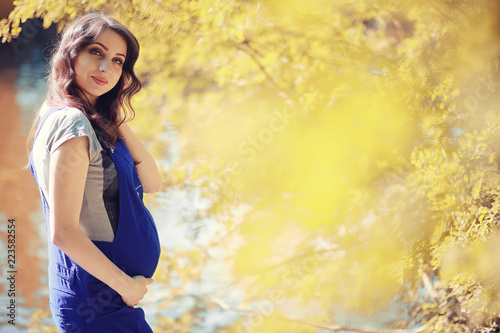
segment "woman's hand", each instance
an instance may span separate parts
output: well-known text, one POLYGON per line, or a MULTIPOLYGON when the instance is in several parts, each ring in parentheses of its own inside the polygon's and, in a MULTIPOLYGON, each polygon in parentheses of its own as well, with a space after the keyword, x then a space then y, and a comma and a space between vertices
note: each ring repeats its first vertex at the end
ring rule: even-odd
POLYGON ((162 180, 156 164, 153 158, 130 128, 126 122, 120 125, 118 129, 120 137, 124 140, 129 151, 135 163, 137 171, 145 193, 154 193, 160 191, 162 188, 162 180))
POLYGON ((127 286, 121 294, 120 294, 123 300, 128 306, 132 307, 138 304, 144 297, 148 290, 146 286, 154 282, 154 280, 140 275, 137 275, 132 278, 127 286))

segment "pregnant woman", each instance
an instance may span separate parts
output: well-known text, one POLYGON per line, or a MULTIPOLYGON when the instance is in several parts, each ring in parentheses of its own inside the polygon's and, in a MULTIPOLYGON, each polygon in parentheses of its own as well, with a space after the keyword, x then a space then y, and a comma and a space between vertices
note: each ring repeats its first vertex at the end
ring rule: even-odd
POLYGON ((130 103, 131 98, 142 87, 133 70, 139 51, 139 44, 131 32, 115 19, 96 13, 92 13, 76 19, 64 33, 52 57, 46 98, 34 122, 31 138, 30 168, 38 184, 45 214, 48 235, 50 308, 60 332, 116 333, 121 332, 152 332, 143 312, 137 305, 147 292, 147 285, 153 282, 151 278, 157 266, 160 254, 160 246, 155 223, 142 200, 144 192, 154 193, 161 190, 162 182, 155 162, 125 121, 133 117, 134 112, 130 103))

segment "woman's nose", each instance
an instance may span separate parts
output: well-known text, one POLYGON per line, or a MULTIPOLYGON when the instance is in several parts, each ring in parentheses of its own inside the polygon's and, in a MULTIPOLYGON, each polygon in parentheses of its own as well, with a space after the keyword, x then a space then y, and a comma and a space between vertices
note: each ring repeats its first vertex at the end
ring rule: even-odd
POLYGON ((108 60, 107 59, 103 59, 100 63, 99 66, 99 70, 105 72, 103 71, 108 71, 110 68, 110 64, 108 60))

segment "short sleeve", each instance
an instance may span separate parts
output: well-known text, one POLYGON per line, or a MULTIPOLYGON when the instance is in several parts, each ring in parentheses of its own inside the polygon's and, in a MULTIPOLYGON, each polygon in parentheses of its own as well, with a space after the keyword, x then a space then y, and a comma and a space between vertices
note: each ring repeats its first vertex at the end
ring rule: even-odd
POLYGON ((101 148, 96 136, 95 132, 90 122, 84 114, 78 109, 68 107, 49 115, 43 126, 47 132, 47 151, 51 154, 65 142, 73 138, 85 136, 89 137, 89 148, 90 162, 95 161, 98 157, 101 148))

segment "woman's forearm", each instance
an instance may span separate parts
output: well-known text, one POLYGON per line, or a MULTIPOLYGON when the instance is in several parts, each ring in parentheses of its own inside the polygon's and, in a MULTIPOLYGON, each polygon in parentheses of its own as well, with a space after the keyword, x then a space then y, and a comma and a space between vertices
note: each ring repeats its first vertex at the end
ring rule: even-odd
POLYGON ((136 165, 137 172, 142 183, 144 192, 149 193, 154 193, 160 191, 162 187, 162 180, 156 164, 153 158, 133 132, 126 122, 119 126, 119 133, 121 137, 125 142, 130 153, 136 165))

